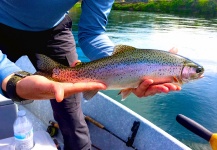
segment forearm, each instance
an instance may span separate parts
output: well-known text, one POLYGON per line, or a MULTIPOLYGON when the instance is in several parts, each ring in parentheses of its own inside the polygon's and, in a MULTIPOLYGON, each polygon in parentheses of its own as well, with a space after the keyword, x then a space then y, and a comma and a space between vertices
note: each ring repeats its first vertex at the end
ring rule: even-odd
POLYGON ((103 34, 100 34, 102 35, 85 36, 85 38, 79 40, 79 44, 85 55, 91 60, 95 60, 101 58, 106 57, 111 55, 113 51, 114 45, 110 39, 109 39, 107 35, 103 34))
POLYGON ((79 44, 83 51, 86 56, 92 60, 98 59, 107 56, 111 55, 113 50, 114 45, 112 42, 105 33, 108 20, 108 16, 110 12, 114 0, 101 1, 87 0, 83 0, 82 3, 82 13, 80 19, 79 26, 78 31, 79 29, 78 36, 79 44))
POLYGON ((6 55, 1 52, 1 49, 0 51, 0 84, 1 86, 0 90, 0 94, 3 94, 2 89, 5 90, 6 90, 6 84, 10 77, 13 73, 22 70, 18 67, 12 62, 8 59, 6 55))

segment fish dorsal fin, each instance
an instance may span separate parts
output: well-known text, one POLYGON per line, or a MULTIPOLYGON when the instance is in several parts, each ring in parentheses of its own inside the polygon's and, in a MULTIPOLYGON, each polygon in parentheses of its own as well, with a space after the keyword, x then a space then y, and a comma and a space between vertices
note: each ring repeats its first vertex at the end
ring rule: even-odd
POLYGON ((123 52, 126 50, 135 50, 136 48, 131 46, 125 45, 116 45, 114 48, 113 54, 112 55, 123 52))

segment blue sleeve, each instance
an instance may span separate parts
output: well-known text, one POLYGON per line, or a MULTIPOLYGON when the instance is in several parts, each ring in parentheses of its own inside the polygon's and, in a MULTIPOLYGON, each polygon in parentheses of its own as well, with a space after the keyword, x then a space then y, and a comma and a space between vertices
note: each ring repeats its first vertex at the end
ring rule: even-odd
MULTIPOLYGON (((9 60, 5 54, 4 55, 0 49, 0 85, 1 87, 2 85, 2 81, 9 75, 17 71, 18 71, 22 70, 14 64, 14 63, 9 60)), ((0 94, 3 94, 1 89, 3 88, 0 87, 0 94)))
POLYGON ((114 2, 114 0, 83 0, 82 3, 82 11, 79 23, 78 36, 78 41, 81 48, 86 56, 91 60, 99 59, 100 58, 111 55, 113 51, 114 45, 107 35, 105 34, 106 28, 105 28, 108 21, 108 16, 111 10, 111 8, 114 2))

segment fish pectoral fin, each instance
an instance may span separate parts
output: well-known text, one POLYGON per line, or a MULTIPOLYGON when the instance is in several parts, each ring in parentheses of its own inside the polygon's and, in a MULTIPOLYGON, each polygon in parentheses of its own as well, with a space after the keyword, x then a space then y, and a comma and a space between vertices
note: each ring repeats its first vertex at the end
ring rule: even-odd
POLYGON ((183 83, 183 81, 178 78, 179 77, 173 76, 173 80, 175 84, 176 82, 178 85, 182 85, 183 83))
POLYGON ((97 93, 99 91, 95 90, 93 91, 87 91, 83 92, 83 97, 85 100, 89 100, 94 97, 97 93))
POLYGON ((136 48, 131 46, 125 45, 116 45, 114 48, 114 50, 112 54, 112 55, 123 52, 126 50, 135 50, 136 48))
POLYGON ((124 89, 119 92, 118 95, 120 95, 121 93, 122 99, 121 101, 124 101, 131 93, 133 89, 134 88, 127 88, 129 89, 124 89))

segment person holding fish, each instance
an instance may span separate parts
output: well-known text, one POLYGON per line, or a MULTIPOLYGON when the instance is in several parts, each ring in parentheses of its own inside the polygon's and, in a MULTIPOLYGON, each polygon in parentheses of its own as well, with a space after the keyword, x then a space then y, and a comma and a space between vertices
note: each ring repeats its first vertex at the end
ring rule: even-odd
MULTIPOLYGON (((23 1, 9 0, 0 0, 0 78, 1 88, 0 93, 11 98, 14 101, 24 103, 28 100, 50 99, 54 114, 54 118, 58 123, 64 139, 64 150, 79 149, 91 149, 91 143, 88 128, 85 122, 81 107, 81 97, 80 92, 106 90, 108 86, 103 82, 98 82, 97 80, 87 81, 65 82, 65 80, 54 79, 52 74, 48 72, 58 72, 58 69, 46 70, 46 65, 50 65, 48 62, 43 64, 44 71, 40 66, 40 61, 36 54, 42 54, 57 62, 63 66, 69 66, 78 60, 74 38, 71 31, 72 22, 67 12, 78 0, 70 0, 37 1, 27 0, 23 1), (27 55, 36 69, 40 73, 33 74, 23 71, 13 63, 22 55, 27 55)), ((82 12, 78 26, 78 31, 79 45, 87 57, 92 61, 110 56, 114 49, 114 45, 105 33, 105 28, 108 21, 108 16, 114 0, 82 0, 82 12)), ((144 97, 160 93, 167 93, 171 91, 177 91, 181 89, 179 85, 172 83, 172 80, 166 80, 158 84, 151 78, 144 78, 139 82, 137 86, 129 89, 138 97, 144 97)), ((71 66, 73 68, 78 68, 83 65, 79 65, 71 66)))

